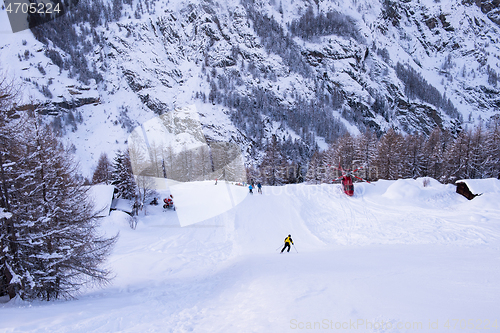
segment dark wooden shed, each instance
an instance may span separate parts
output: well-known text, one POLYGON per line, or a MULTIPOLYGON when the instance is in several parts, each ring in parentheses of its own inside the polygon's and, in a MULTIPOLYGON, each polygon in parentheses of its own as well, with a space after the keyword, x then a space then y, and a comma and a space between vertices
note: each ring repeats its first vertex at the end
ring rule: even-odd
POLYGON ((458 193, 464 196, 465 197, 469 200, 471 200, 479 194, 473 194, 465 182, 457 182, 456 184, 455 182, 456 188, 456 193, 458 193))

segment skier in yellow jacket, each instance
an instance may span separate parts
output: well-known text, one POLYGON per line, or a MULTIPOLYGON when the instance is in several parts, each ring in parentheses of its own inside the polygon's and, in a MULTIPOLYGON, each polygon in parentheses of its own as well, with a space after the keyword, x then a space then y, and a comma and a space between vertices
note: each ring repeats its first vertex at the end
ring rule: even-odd
POLYGON ((290 242, 293 245, 294 244, 292 239, 291 236, 292 235, 287 235, 289 236, 285 238, 285 244, 282 250, 281 249, 281 253, 288 247, 287 253, 288 251, 289 253, 291 248, 290 246, 290 242))

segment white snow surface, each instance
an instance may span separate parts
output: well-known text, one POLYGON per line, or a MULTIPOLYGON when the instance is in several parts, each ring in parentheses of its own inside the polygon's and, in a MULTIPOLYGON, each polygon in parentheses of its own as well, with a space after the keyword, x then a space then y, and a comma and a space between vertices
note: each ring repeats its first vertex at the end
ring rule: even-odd
POLYGON ((174 198, 174 204, 176 209, 179 225, 183 227, 210 219, 232 209, 246 198, 247 188, 242 186, 238 186, 222 181, 218 183, 218 187, 214 188, 215 182, 211 181, 184 183, 173 181, 169 181, 168 187, 174 198))
POLYGON ((500 180, 496 179, 465 179, 463 180, 459 180, 456 182, 462 182, 466 184, 473 194, 492 193, 499 192, 500 190, 500 180))
POLYGON ((105 217, 109 215, 115 187, 112 185, 100 184, 96 184, 98 185, 93 185, 89 187, 88 195, 95 205, 95 209, 94 213, 99 217, 105 217))
POLYGON ((176 212, 152 206, 147 207, 148 215, 140 217, 136 230, 131 230, 125 213, 114 212, 102 222, 102 231, 109 235, 121 234, 107 264, 116 276, 104 289, 86 289, 74 300, 30 303, 15 299, 0 305, 0 332, 266 332, 331 331, 392 332, 430 331, 434 332, 481 331, 486 328, 498 332, 500 284, 500 211, 498 207, 500 192, 498 187, 470 201, 457 194, 453 185, 443 185, 433 180, 424 188, 422 179, 355 184, 354 197, 345 196, 338 185, 291 185, 280 187, 263 187, 263 194, 248 194, 247 188, 224 183, 204 182, 176 184, 179 189, 192 190, 198 188, 199 195, 193 195, 191 208, 195 215, 206 203, 224 212, 199 223, 180 228, 176 212), (244 199, 227 210, 227 186, 232 186, 231 192, 244 199), (278 254, 288 233, 296 244, 289 253, 278 254))

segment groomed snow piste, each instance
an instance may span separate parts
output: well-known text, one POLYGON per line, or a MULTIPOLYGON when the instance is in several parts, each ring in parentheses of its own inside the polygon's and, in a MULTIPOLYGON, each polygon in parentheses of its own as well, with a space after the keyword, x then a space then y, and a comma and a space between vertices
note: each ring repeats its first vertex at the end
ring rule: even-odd
POLYGON ((457 194, 453 185, 443 185, 433 180, 424 188, 422 179, 355 184, 355 195, 347 198, 338 185, 295 185, 263 188, 264 194, 247 195, 247 188, 224 183, 204 182, 177 184, 176 189, 180 195, 176 212, 148 205, 147 216, 141 217, 135 231, 130 228, 125 213, 115 212, 102 220, 102 231, 110 235, 120 232, 120 237, 108 263, 116 275, 111 284, 102 289, 86 289, 76 300, 30 303, 15 299, 0 305, 0 332, 308 332, 314 331, 407 332, 493 332, 499 330, 500 320, 500 180, 482 180, 486 192, 470 201, 457 194), (200 218, 207 204, 222 213, 205 221, 180 227, 186 209, 192 219, 200 218), (288 233, 296 243, 290 253, 278 254, 288 233), (188 202, 181 198, 189 191, 193 193, 188 202))

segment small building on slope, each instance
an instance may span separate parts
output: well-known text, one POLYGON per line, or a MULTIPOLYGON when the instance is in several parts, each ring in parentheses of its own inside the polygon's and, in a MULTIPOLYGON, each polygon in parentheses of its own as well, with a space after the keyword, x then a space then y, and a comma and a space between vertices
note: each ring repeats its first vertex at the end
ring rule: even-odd
POLYGON ((456 181, 455 185, 457 185, 456 192, 471 200, 475 197, 487 193, 500 192, 500 180, 492 178, 487 179, 465 179, 456 181))

